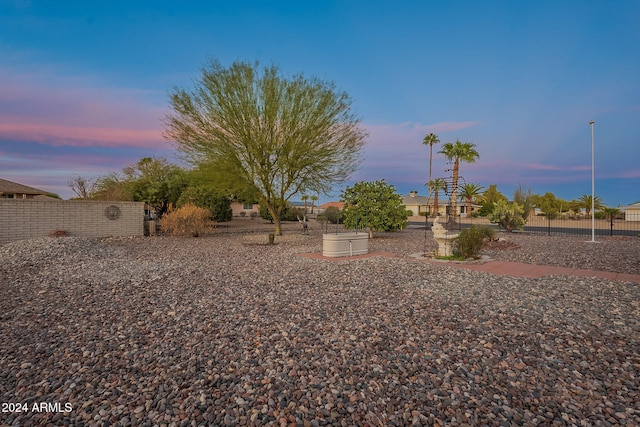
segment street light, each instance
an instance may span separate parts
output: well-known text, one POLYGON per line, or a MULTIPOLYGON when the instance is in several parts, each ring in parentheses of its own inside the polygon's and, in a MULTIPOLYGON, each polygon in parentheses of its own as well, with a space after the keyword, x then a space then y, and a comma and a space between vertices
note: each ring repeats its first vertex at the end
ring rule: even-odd
POLYGON ((591 242, 595 242, 595 176, 594 172, 595 168, 594 155, 594 125, 595 121, 591 120, 589 123, 591 127, 591 146, 592 162, 591 191, 592 195, 591 202, 591 211, 592 233, 592 238, 591 242))

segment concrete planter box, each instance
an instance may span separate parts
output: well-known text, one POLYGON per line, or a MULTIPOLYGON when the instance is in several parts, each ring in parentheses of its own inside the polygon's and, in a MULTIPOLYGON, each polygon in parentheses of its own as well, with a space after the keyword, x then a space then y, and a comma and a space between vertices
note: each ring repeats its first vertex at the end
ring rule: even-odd
POLYGON ((328 234, 323 234, 323 256, 330 257, 339 257, 368 254, 368 233, 364 232, 357 233, 353 232, 346 232, 348 233, 328 234))

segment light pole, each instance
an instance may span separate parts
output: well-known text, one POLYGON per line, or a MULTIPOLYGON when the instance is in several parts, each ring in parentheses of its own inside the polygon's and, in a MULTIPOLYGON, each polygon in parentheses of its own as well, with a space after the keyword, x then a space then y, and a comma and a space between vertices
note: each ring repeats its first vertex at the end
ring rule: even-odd
POLYGON ((591 127, 591 146, 592 162, 591 190, 591 196, 592 194, 591 203, 591 212, 592 234, 592 238, 591 242, 595 242, 595 209, 594 211, 595 205, 595 175, 594 170, 595 172, 594 149, 594 125, 595 121, 591 120, 589 123, 591 127))

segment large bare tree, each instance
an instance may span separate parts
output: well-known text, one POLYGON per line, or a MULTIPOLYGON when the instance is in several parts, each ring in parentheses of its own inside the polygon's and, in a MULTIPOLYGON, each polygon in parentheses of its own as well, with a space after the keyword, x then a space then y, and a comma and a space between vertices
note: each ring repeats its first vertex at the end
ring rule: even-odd
POLYGON ((258 63, 236 62, 227 68, 213 60, 202 71, 202 77, 191 90, 175 88, 169 99, 174 113, 167 115, 165 137, 175 142, 188 161, 209 171, 211 179, 226 187, 233 194, 248 194, 261 200, 274 219, 276 234, 281 235, 280 213, 292 195, 308 192, 327 194, 338 184, 344 182, 357 168, 366 136, 358 120, 351 111, 351 98, 344 92, 338 91, 333 83, 297 75, 286 78, 275 65, 261 67, 258 63))

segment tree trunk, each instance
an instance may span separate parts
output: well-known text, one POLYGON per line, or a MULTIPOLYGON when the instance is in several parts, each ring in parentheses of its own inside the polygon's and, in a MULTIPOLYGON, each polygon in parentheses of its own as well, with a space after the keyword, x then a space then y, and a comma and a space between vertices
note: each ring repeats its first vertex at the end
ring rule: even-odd
POLYGON ((454 163, 453 174, 452 190, 451 201, 451 210, 450 215, 449 222, 456 222, 457 210, 457 192, 458 186, 459 164, 459 160, 457 157, 454 163))
POLYGON ((373 227, 372 229, 370 226, 369 231, 369 238, 372 239, 373 239, 374 235, 373 227))
POLYGON ((265 203, 266 207, 272 218, 273 222, 275 226, 275 235, 280 236, 282 236, 281 222, 280 219, 281 208, 277 210, 273 207, 270 201, 266 201, 265 203))
POLYGON ((434 217, 438 216, 439 206, 438 194, 436 190, 436 193, 434 197, 434 210, 433 215, 434 217))
POLYGON ((282 236, 281 222, 278 216, 274 219, 275 229, 275 235, 280 236, 282 236))
MULTIPOLYGON (((433 145, 431 142, 430 147, 429 168, 429 179, 428 183, 429 187, 429 196, 428 200, 431 200, 433 190, 432 181, 432 153, 433 145)), ((427 206, 427 217, 429 214, 430 206, 427 206)))

